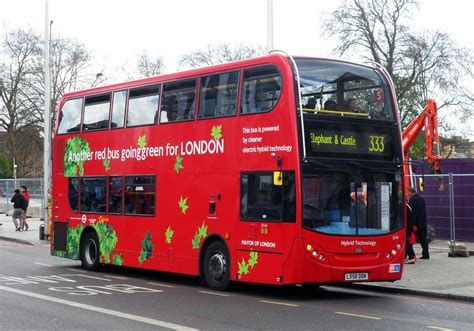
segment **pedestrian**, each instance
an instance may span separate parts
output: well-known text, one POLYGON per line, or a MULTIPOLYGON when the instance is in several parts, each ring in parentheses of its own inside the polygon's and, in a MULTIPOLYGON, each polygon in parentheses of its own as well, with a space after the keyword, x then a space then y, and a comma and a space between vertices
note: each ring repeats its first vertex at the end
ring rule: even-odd
POLYGON ((409 200, 409 204, 412 209, 414 225, 417 229, 415 233, 419 240, 420 244, 422 248, 422 256, 420 259, 430 259, 427 237, 427 224, 426 207, 424 199, 416 192, 415 188, 411 187, 408 190, 409 200))
POLYGON ((13 222, 15 226, 16 231, 21 231, 21 226, 22 228, 24 210, 25 202, 26 201, 22 194, 21 194, 19 189, 15 189, 15 193, 10 201, 13 202, 13 206, 14 210, 12 216, 13 222))
POLYGON ((405 264, 415 264, 416 258, 415 253, 413 248, 413 244, 416 243, 416 239, 414 240, 413 241, 414 233, 414 225, 413 213, 412 208, 408 202, 407 204, 407 213, 406 240, 406 247, 405 258, 408 258, 405 260, 405 264))
POLYGON ((22 185, 20 189, 21 189, 21 193, 25 199, 26 200, 25 209, 24 207, 23 223, 22 230, 26 231, 29 229, 29 225, 27 221, 27 212, 29 204, 30 198, 30 196, 25 185, 22 185))

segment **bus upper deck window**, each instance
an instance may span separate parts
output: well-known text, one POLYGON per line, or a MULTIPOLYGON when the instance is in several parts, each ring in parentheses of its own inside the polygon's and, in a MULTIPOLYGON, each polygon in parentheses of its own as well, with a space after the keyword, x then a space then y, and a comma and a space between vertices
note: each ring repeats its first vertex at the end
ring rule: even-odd
POLYGON ((82 105, 82 97, 77 99, 67 100, 64 104, 61 110, 59 117, 58 134, 71 133, 79 132, 80 130, 81 117, 82 105))
POLYGON ((161 110, 160 119, 160 123, 188 120, 194 120, 196 96, 196 80, 189 80, 187 81, 175 82, 164 84, 163 90, 161 110))
POLYGON ((159 98, 159 84, 154 86, 148 86, 130 90, 129 101, 128 113, 127 120, 127 127, 143 125, 147 125, 156 123, 156 119, 157 115, 159 98))
POLYGON ((108 129, 109 125, 110 94, 90 97, 87 97, 85 100, 84 115, 82 131, 86 131, 105 129, 108 129))
POLYGON ((238 88, 239 72, 232 72, 228 73, 218 74, 201 78, 201 87, 199 107, 199 118, 208 118, 230 116, 236 114, 237 104, 238 88))
POLYGON ((282 79, 277 69, 273 66, 263 66, 265 67, 254 68, 244 71, 244 79, 242 89, 241 114, 245 114, 256 113, 268 111, 274 107, 280 98, 282 89, 282 79))
POLYGON ((123 91, 119 91, 114 93, 113 100, 112 116, 111 123, 111 128, 123 128, 124 124, 124 120, 126 104, 127 91, 125 90, 123 91))

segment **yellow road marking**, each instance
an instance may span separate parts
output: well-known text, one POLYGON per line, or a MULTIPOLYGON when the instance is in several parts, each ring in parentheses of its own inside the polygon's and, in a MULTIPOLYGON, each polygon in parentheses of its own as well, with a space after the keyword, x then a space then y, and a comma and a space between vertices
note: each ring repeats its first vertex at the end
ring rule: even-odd
POLYGON ((447 331, 454 331, 454 329, 447 328, 441 327, 431 326, 427 326, 428 328, 433 329, 447 331))
POLYGON ((87 271, 80 269, 75 269, 69 268, 66 270, 75 271, 73 272, 87 273, 87 271))
POLYGON ((219 296, 229 297, 231 295, 221 293, 206 291, 197 291, 200 293, 212 295, 219 296))
POLYGON ((288 306, 293 307, 298 307, 298 305, 289 303, 282 302, 270 301, 264 300, 260 300, 260 302, 265 303, 280 305, 288 306))
POLYGON ((105 275, 105 277, 116 279, 123 280, 128 280, 128 278, 127 277, 119 276, 105 275))
POLYGON ((149 283, 148 284, 157 286, 169 288, 173 288, 175 286, 163 284, 151 282, 149 283))
POLYGON ((376 320, 380 320, 383 318, 370 316, 364 315, 351 313, 345 312, 334 312, 337 314, 350 316, 354 317, 358 317, 368 319, 376 320))

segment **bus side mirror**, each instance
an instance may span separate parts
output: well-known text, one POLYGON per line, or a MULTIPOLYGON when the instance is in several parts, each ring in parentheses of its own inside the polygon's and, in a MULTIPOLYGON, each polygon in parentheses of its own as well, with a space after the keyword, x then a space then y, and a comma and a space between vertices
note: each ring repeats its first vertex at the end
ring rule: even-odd
POLYGON ((424 189, 424 185, 422 177, 421 179, 420 177, 418 183, 419 190, 421 193, 424 189))
POLYGON ((273 185, 276 186, 282 186, 283 184, 283 178, 282 174, 284 174, 280 171, 274 171, 273 174, 273 185))

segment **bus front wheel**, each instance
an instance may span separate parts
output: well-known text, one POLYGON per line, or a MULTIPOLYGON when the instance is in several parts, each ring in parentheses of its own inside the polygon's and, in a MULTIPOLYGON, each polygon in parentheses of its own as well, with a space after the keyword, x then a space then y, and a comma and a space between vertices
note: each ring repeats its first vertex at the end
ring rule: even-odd
POLYGON ((92 271, 97 271, 100 266, 100 258, 99 241, 97 235, 93 232, 88 232, 84 237, 82 241, 81 250, 81 257, 82 267, 87 270, 92 271))
POLYGON ((208 246, 205 253, 203 264, 203 271, 204 279, 207 285, 211 289, 221 291, 225 290, 228 288, 230 281, 230 258, 228 250, 225 244, 220 241, 216 241, 208 246))

